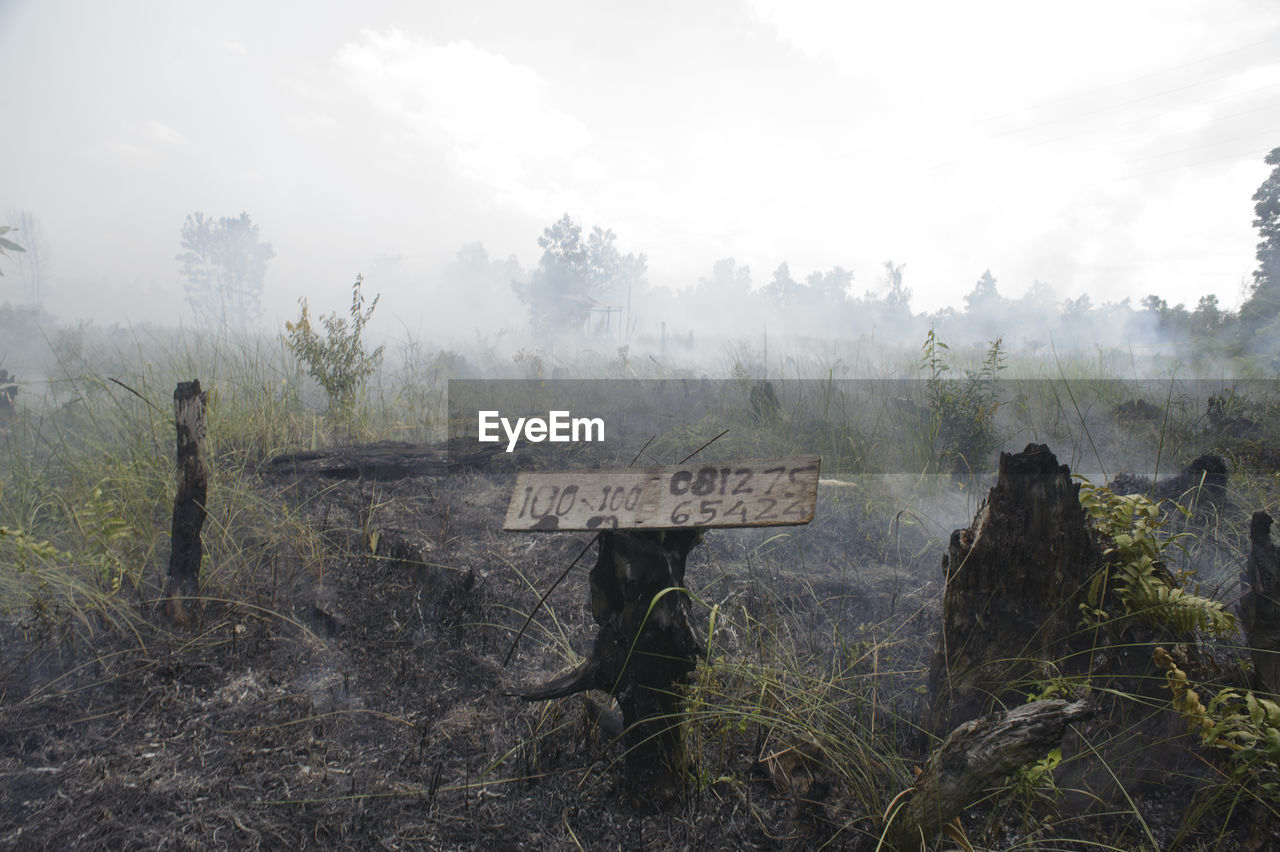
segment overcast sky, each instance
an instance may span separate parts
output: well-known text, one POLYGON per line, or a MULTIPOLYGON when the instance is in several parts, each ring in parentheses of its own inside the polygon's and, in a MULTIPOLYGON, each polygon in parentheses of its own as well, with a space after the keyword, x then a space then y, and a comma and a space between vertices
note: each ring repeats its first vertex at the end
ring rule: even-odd
POLYGON ((855 272, 854 292, 876 288, 884 260, 903 264, 916 311, 957 303, 986 268, 1013 297, 1039 279, 1062 296, 1089 294, 1096 303, 1159 293, 1173 303, 1213 293, 1234 307, 1255 264, 1252 195, 1267 174, 1264 155, 1280 143, 1280 4, 1272 0, 1034 3, 863 3, 772 0, 685 2, 116 2, 0 0, 0 211, 31 210, 49 243, 49 304, 59 315, 174 322, 184 310, 176 253, 185 215, 251 215, 278 254, 269 267, 264 304, 268 323, 294 315, 301 294, 322 310, 341 307, 355 272, 366 272, 388 308, 410 318, 451 296, 430 290, 438 269, 468 241, 535 265, 540 231, 562 214, 616 231, 621 250, 647 253, 652 284, 687 287, 725 256, 749 265, 759 285, 785 260, 796 277, 839 264, 855 272))

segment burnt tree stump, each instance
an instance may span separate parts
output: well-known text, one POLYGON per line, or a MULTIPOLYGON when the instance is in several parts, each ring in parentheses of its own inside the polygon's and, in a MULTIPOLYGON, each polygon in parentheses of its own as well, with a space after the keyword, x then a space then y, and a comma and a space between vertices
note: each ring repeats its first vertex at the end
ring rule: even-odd
POLYGON ((599 556, 589 578, 592 615, 600 627, 588 659, 575 669, 521 694, 527 701, 559 698, 590 689, 604 690, 618 700, 625 725, 626 777, 638 799, 658 806, 669 802, 689 775, 685 749, 683 687, 704 651, 691 625, 684 582, 687 557, 709 528, 808 524, 815 512, 821 456, 806 454, 792 457, 612 470, 519 473, 504 522, 504 529, 526 531, 595 530, 599 556))
POLYGON ((199 592, 199 571, 203 553, 201 531, 206 518, 206 502, 208 486, 208 471, 205 460, 205 416, 207 393, 201 391, 199 380, 178 383, 174 395, 178 480, 172 517, 171 538, 171 551, 164 594, 166 610, 174 623, 185 624, 191 620, 190 605, 199 592))
POLYGON ((1226 463, 1219 455, 1205 454, 1196 458, 1177 475, 1155 482, 1149 478, 1128 473, 1119 473, 1107 485, 1116 494, 1144 494, 1155 503, 1180 502, 1189 510, 1203 504, 1218 509, 1226 505, 1227 489, 1229 474, 1226 463))
POLYGON ((589 576, 593 619, 601 626, 588 659, 577 668, 521 695, 526 701, 559 698, 590 689, 604 690, 616 698, 624 716, 627 778, 636 790, 662 798, 677 787, 686 766, 681 689, 703 651, 689 620, 684 583, 686 556, 702 539, 701 529, 656 531, 608 531, 600 533, 598 559, 589 576))
POLYGON ((1100 566, 1100 553, 1079 500, 1079 486, 1046 445, 1029 444, 1020 454, 1001 453, 997 482, 969 528, 953 531, 944 561, 946 576, 941 633, 929 675, 933 730, 940 734, 1003 703, 1021 704, 1026 698, 1010 686, 1037 675, 1043 661, 1059 661, 1085 649, 1087 637, 1073 638, 1080 618, 1078 606, 1083 590, 1100 566))
POLYGON ((1273 693, 1280 692, 1280 592, 1277 588, 1277 575, 1280 571, 1280 549, 1271 541, 1270 532, 1273 520, 1265 511, 1252 514, 1250 528, 1251 548, 1243 578, 1246 591, 1241 603, 1241 618, 1254 666, 1255 683, 1259 689, 1273 693))

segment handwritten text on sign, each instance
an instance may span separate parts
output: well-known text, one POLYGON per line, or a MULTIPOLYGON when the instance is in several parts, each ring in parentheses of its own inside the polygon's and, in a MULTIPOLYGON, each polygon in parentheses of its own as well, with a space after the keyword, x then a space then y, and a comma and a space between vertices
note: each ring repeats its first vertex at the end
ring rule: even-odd
POLYGON ((806 524, 814 518, 820 455, 804 455, 784 458, 598 471, 519 473, 504 523, 505 530, 667 529, 685 527, 733 527, 806 524))

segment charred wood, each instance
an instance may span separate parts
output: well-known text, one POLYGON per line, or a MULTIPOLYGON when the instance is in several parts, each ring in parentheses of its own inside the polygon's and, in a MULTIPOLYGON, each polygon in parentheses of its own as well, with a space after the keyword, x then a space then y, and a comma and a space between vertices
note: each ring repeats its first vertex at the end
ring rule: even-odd
POLYGON ((1046 446, 1031 444, 1018 454, 1001 453, 997 482, 969 528, 953 532, 944 562, 946 576, 941 633, 929 675, 933 731, 941 733, 1002 703, 1022 703, 1025 693, 1017 690, 1018 682, 1036 678, 1048 660, 1060 665, 1084 664, 1085 638, 1075 636, 1083 590, 1100 566, 1100 552, 1079 499, 1079 485, 1071 481, 1069 471, 1046 446))
POLYGON ((1206 454, 1197 458, 1175 476, 1156 482, 1149 478, 1126 473, 1118 474, 1107 486, 1117 494, 1142 493, 1155 502, 1172 501, 1188 506, 1204 503, 1219 507, 1225 504, 1228 475, 1228 468, 1221 456, 1206 454))
POLYGON ((892 814, 886 832, 887 847, 898 850, 915 850, 928 846, 945 826, 982 797, 985 789, 999 784, 1016 770, 1040 758, 1060 744, 1068 725, 1088 719, 1094 714, 1087 702, 1055 699, 1034 702, 966 722, 951 732, 928 760, 904 804, 892 814))
POLYGON ((165 595, 167 613, 177 624, 187 623, 191 617, 191 604, 199 590, 199 571, 203 554, 201 531, 206 518, 206 504, 208 485, 208 471, 205 459, 205 414, 207 393, 201 391, 199 380, 178 383, 174 395, 174 408, 177 454, 178 484, 172 517, 171 536, 171 549, 165 595))
POLYGON ((1273 520, 1266 512, 1260 511, 1252 515, 1250 528, 1251 548, 1243 578, 1246 589, 1241 605, 1241 618, 1252 658, 1256 687, 1267 692, 1280 692, 1280 592, 1277 588, 1277 576, 1280 572, 1280 549, 1271 541, 1270 532, 1273 520))
POLYGON ((459 469, 485 469, 498 451, 489 449, 467 452, 452 452, 444 447, 387 441, 353 447, 294 452, 275 456, 266 463, 268 473, 292 476, 309 475, 342 480, 391 481, 412 477, 437 476, 459 469))
POLYGON ((615 697, 622 711, 628 780, 638 789, 654 791, 671 790, 685 768, 684 733, 680 719, 684 705, 680 691, 703 651, 690 622, 683 586, 687 555, 701 540, 700 530, 601 532, 597 562, 590 575, 592 614, 600 628, 588 659, 575 669, 521 694, 527 700, 547 700, 597 688, 615 697))

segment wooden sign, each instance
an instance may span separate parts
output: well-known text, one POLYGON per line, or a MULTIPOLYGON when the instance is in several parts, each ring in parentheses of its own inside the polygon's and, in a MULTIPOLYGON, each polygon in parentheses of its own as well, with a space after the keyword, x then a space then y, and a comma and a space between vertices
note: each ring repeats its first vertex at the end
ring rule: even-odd
POLYGON ((697 527, 735 527, 807 524, 814 516, 820 461, 819 455, 803 455, 786 458, 593 471, 519 473, 503 526, 505 530, 536 530, 667 529, 697 527))

